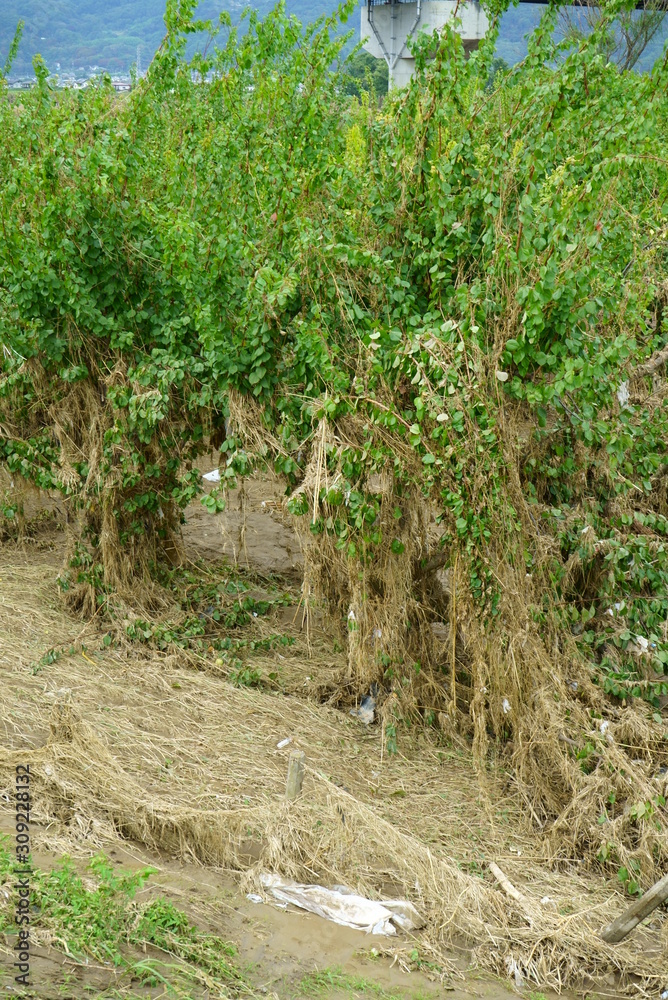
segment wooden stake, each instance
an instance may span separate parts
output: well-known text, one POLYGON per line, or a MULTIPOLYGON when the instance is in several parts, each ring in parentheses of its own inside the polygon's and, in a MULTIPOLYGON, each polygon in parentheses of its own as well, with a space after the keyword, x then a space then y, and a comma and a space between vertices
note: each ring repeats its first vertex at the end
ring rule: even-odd
POLYGON ((620 916, 601 931, 600 935, 603 940, 609 943, 617 943, 627 936, 630 932, 658 906, 668 898, 668 874, 666 874, 641 897, 628 907, 620 916))
POLYGON ((290 753, 286 789, 286 799, 293 800, 298 797, 302 789, 305 767, 304 763, 305 755, 303 751, 298 750, 294 750, 290 753))

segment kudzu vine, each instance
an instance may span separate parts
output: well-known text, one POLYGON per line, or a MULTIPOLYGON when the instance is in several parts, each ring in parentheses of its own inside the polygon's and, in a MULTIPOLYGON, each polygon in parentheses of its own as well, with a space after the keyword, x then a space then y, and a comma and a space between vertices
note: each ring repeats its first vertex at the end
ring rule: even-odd
MULTIPOLYGON (((218 445, 224 482, 233 483, 261 463, 270 463, 293 495, 291 511, 364 567, 384 545, 398 561, 406 554, 401 530, 408 496, 434 509, 446 566, 461 552, 471 599, 489 624, 502 612, 502 563, 541 582, 534 615, 556 608, 595 668, 617 697, 640 691, 657 707, 663 687, 641 683, 637 661, 626 652, 639 632, 651 642, 653 671, 659 675, 668 657, 667 461, 663 363, 642 373, 666 344, 668 70, 665 57, 645 76, 619 70, 600 55, 606 20, 581 42, 555 41, 556 11, 547 8, 522 63, 492 77, 496 29, 468 59, 455 30, 417 40, 415 81, 382 102, 345 96, 344 39, 335 30, 354 10, 350 1, 334 17, 304 29, 279 6, 263 22, 251 13, 245 33, 194 21, 192 0, 169 0, 166 37, 147 74, 127 98, 118 99, 104 77, 84 92, 56 91, 39 60, 32 92, 0 95, 0 341, 0 459, 10 473, 65 498, 75 528, 61 585, 88 612, 139 581, 147 587, 160 563, 176 557, 182 512, 203 492, 194 459, 218 445), (335 482, 314 499, 298 491, 323 421, 340 436, 323 451, 335 482), (390 472, 396 526, 383 524, 371 477, 390 472), (204 29, 216 37, 205 54, 186 58, 188 36, 204 29), (230 416, 235 399, 253 424, 252 440, 230 416)), ((215 512, 225 501, 216 492, 203 500, 215 512)), ((608 22, 621 5, 606 6, 608 22)))

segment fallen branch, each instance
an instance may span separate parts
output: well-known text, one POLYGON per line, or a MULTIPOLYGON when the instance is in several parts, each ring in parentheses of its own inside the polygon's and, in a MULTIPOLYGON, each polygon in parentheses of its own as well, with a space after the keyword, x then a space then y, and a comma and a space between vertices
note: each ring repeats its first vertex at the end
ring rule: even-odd
POLYGON ((488 866, 490 871, 506 894, 519 903, 524 911, 525 917, 531 927, 533 925, 533 920, 529 914, 530 908, 529 900, 516 888, 501 869, 493 862, 489 862, 488 866))
POLYGON ((668 345, 656 352, 643 364, 637 367, 631 376, 635 378, 653 374, 659 368, 668 361, 668 345))
POLYGON ((658 906, 668 898, 668 874, 666 874, 643 895, 630 906, 614 921, 602 929, 600 935, 603 940, 609 943, 617 943, 625 937, 658 906))

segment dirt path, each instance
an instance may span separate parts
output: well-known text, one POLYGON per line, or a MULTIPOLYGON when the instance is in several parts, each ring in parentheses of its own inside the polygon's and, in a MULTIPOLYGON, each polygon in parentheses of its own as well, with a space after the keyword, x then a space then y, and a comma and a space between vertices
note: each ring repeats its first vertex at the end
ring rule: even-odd
MULTIPOLYGON (((388 946, 388 938, 365 934, 292 909, 287 911, 271 905, 251 902, 230 874, 174 860, 158 852, 151 852, 139 845, 116 839, 103 845, 112 862, 125 870, 136 871, 148 865, 159 869, 138 897, 139 903, 159 895, 174 902, 202 930, 236 943, 240 967, 247 971, 251 983, 261 993, 272 994, 286 1000, 303 995, 322 981, 321 997, 352 996, 372 992, 372 985, 410 997, 438 997, 438 984, 418 972, 403 972, 398 962, 392 963, 392 956, 380 955, 388 946), (342 983, 341 989, 325 987, 328 978, 342 983), (354 990, 351 984, 373 984, 354 990)), ((123 974, 102 966, 82 967, 55 948, 36 948, 31 961, 33 982, 39 983, 39 999, 63 998, 63 987, 69 987, 68 997, 89 997, 91 987, 100 991, 123 985, 123 974)), ((480 980, 480 989, 457 990, 461 996, 478 995, 503 1000, 509 992, 489 981, 480 980)), ((60 853, 39 848, 32 853, 35 866, 49 872, 60 860, 60 853)), ((13 830, 12 818, 6 808, 0 809, 0 832, 11 837, 13 830)), ((37 825, 32 832, 36 842, 48 840, 48 831, 37 825)), ((77 868, 85 873, 85 858, 79 856, 77 868)))

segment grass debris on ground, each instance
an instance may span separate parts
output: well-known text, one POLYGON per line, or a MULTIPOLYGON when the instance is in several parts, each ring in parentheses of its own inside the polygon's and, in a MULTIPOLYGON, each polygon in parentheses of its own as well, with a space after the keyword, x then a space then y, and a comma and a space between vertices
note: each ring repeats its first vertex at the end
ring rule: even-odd
MULTIPOLYGON (((40 847, 85 859, 122 839, 235 876, 242 890, 259 889, 259 871, 270 870, 307 882, 348 885, 368 896, 409 897, 428 919, 414 944, 423 961, 452 975, 460 949, 481 967, 546 987, 582 987, 614 977, 618 989, 659 987, 666 926, 660 912, 624 944, 609 947, 598 938, 598 929, 625 905, 622 882, 605 879, 588 865, 552 855, 549 842, 535 836, 500 746, 497 766, 480 781, 464 742, 447 739, 435 727, 409 726, 391 733, 386 718, 367 728, 347 711, 325 704, 327 689, 341 697, 340 678, 345 666, 336 635, 313 623, 308 643, 293 610, 299 598, 291 588, 230 567, 217 569, 217 579, 236 582, 216 591, 217 607, 241 607, 238 597, 268 586, 277 597, 259 616, 223 624, 209 614, 205 633, 159 645, 154 636, 109 638, 109 625, 92 622, 82 628, 59 604, 53 566, 9 546, 0 562, 0 631, 2 667, 16 682, 3 686, 2 776, 9 786, 15 762, 30 762, 40 847), (289 751, 298 747, 306 752, 307 772, 302 798, 289 804, 283 796, 289 751), (223 627, 251 681, 244 683, 233 663, 223 665, 213 630, 223 627), (505 896, 488 871, 493 859, 524 895, 522 904, 505 896)), ((183 590, 187 613, 213 598, 205 573, 183 590)), ((186 936, 174 954, 180 962, 195 961, 186 936)), ((138 916, 132 933, 148 934, 150 921, 138 916)), ((161 912, 155 932, 157 942, 168 911, 161 912)))

